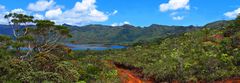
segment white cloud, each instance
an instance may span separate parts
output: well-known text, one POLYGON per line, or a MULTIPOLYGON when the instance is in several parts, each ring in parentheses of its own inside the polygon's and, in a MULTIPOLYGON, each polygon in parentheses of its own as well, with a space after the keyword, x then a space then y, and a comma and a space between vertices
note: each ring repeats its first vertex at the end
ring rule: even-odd
POLYGON ((125 24, 130 24, 130 22, 126 21, 119 23, 114 23, 110 25, 112 26, 121 26, 125 24))
POLYGON ((35 3, 30 3, 28 6, 28 10, 35 11, 44 11, 50 8, 54 5, 55 5, 55 4, 54 0, 49 0, 51 1, 45 0, 39 0, 35 3))
POLYGON ((169 0, 169 2, 167 3, 160 4, 160 6, 159 7, 161 12, 165 12, 171 10, 185 9, 188 10, 190 9, 189 0, 169 0))
POLYGON ((114 24, 111 24, 111 26, 118 26, 120 24, 116 23, 112 23, 114 24))
POLYGON ((11 13, 17 13, 22 14, 26 14, 28 13, 24 10, 20 8, 15 9, 11 10, 11 13))
POLYGON ((126 21, 124 21, 123 24, 130 24, 130 22, 126 21))
POLYGON ((182 20, 184 19, 184 16, 175 16, 171 18, 174 20, 179 20, 177 21, 182 20))
POLYGON ((95 9, 96 7, 95 2, 97 1, 95 0, 82 0, 82 2, 76 2, 75 7, 72 9, 75 11, 82 12, 86 11, 90 9, 91 11, 91 9, 95 9))
POLYGON ((78 25, 85 24, 91 22, 102 22, 108 20, 108 15, 103 12, 96 9, 98 7, 95 5, 96 1, 97 0, 82 0, 82 2, 76 2, 75 6, 71 9, 70 10, 62 11, 61 8, 56 9, 47 11, 45 15, 48 19, 53 20, 57 23, 59 24, 63 24, 64 23, 78 25))
MULTIPOLYGON (((0 24, 7 24, 7 20, 3 18, 0 18, 0 24)), ((2 14, 0 14, 1 17, 4 17, 4 15, 2 14)))
POLYGON ((111 14, 114 15, 118 13, 118 10, 113 10, 115 11, 111 14))
POLYGON ((111 16, 116 15, 118 12, 118 10, 114 10, 114 11, 109 13, 108 11, 107 14, 109 16, 111 16))
MULTIPOLYGON (((34 3, 30 3, 28 6, 28 11, 22 10, 24 9, 19 8, 6 12, 9 13, 9 12, 16 13, 20 13, 25 14, 32 15, 37 19, 42 19, 51 20, 57 23, 57 24, 61 24, 65 23, 75 25, 79 25, 86 24, 94 22, 103 22, 107 20, 108 20, 109 16, 119 13, 117 12, 119 11, 115 10, 111 13, 112 14, 106 13, 97 9, 96 0, 81 0, 81 2, 76 2, 73 8, 66 10, 63 11, 64 6, 60 6, 55 3, 54 0, 38 0, 38 1, 34 3)), ((0 10, 3 9, 5 9, 5 6, 1 6, 0 4, 0 10)), ((2 18, 4 17, 0 18, 0 23, 4 22, 2 20, 2 18)), ((0 16, 2 15, 6 15, 1 12, 0 11, 0 16)))
POLYGON ((5 14, 4 13, 0 13, 0 24, 7 24, 8 23, 6 19, 4 18, 5 14))
POLYGON ((45 17, 48 18, 52 19, 57 18, 61 15, 62 15, 62 11, 61 8, 56 9, 50 10, 46 12, 45 17))
POLYGON ((35 14, 33 15, 35 19, 44 19, 45 17, 43 15, 39 14, 35 14))
POLYGON ((8 11, 5 9, 2 11, 0 11, 0 24, 8 24, 8 20, 4 18, 5 15, 11 13, 25 14, 29 15, 29 12, 24 10, 21 8, 18 8, 8 11))
MULTIPOLYGON (((24 10, 20 8, 16 8, 18 9, 14 9, 10 11, 2 11, 0 13, 0 24, 8 24, 8 20, 4 18, 5 15, 11 13, 17 13, 22 14, 26 14, 28 13, 24 10)), ((5 8, 3 9, 5 10, 5 8)))
POLYGON ((236 18, 238 14, 239 16, 240 12, 240 8, 236 9, 236 10, 224 13, 225 16, 229 18, 236 18))

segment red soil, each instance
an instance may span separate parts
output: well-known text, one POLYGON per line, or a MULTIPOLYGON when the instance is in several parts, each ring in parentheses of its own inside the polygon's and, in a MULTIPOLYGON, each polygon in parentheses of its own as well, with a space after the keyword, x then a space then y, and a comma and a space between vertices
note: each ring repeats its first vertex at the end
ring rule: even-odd
POLYGON ((225 37, 224 36, 219 34, 215 34, 217 35, 213 35, 213 38, 221 40, 225 37))
MULTIPOLYGON (((150 80, 143 80, 142 78, 138 77, 136 72, 130 70, 133 70, 131 69, 126 69, 125 67, 117 66, 110 61, 106 61, 110 64, 108 65, 111 66, 115 68, 118 72, 118 76, 119 76, 122 82, 123 83, 154 83, 154 81, 150 80)), ((240 83, 240 78, 233 78, 231 79, 227 79, 218 81, 210 82, 211 83, 240 83)), ((200 81, 196 82, 192 82, 190 81, 186 83, 210 83, 208 82, 200 81)), ((170 82, 173 83, 182 83, 179 81, 172 81, 174 82, 170 82)), ((162 82, 165 83, 170 83, 168 82, 162 82)))
POLYGON ((116 68, 118 72, 118 74, 122 82, 123 83, 154 83, 150 81, 148 81, 142 80, 142 79, 136 76, 135 75, 134 73, 128 70, 119 68, 116 68))
POLYGON ((105 61, 107 62, 109 67, 113 67, 114 68, 118 71, 118 75, 122 83, 154 83, 152 81, 148 80, 144 80, 137 76, 135 72, 131 71, 130 69, 126 69, 125 67, 118 66, 111 61, 105 61))
POLYGON ((240 83, 240 79, 226 79, 228 80, 218 81, 213 82, 215 83, 240 83))
MULTIPOLYGON (((199 81, 197 82, 186 82, 189 83, 240 83, 240 79, 227 79, 225 80, 218 81, 210 82, 199 81)), ((176 81, 171 82, 174 83, 180 83, 182 82, 176 81)))

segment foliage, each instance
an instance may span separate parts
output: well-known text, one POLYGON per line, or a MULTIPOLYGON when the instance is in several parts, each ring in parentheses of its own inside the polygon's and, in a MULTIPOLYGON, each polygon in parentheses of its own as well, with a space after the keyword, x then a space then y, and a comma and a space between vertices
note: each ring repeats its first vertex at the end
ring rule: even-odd
POLYGON ((94 62, 98 59, 95 57, 79 57, 80 61, 76 56, 80 56, 73 53, 70 48, 60 43, 65 39, 71 37, 70 31, 67 27, 63 26, 57 25, 53 22, 48 20, 33 20, 33 17, 27 15, 14 13, 10 13, 4 17, 9 20, 9 25, 12 28, 14 36, 12 37, 7 36, 3 35, 0 35, 0 82, 7 83, 38 83, 69 83, 78 82, 82 83, 91 82, 96 82, 98 81, 105 82, 102 80, 109 81, 111 78, 114 82, 116 78, 116 72, 109 72, 114 70, 105 66, 106 63, 102 62, 94 62), (30 24, 35 24, 35 26, 28 25, 30 24), (89 59, 93 60, 87 61, 89 59))
POLYGON ((239 69, 240 69, 239 64, 239 55, 238 38, 240 37, 238 34, 240 29, 236 26, 239 24, 239 19, 234 20, 232 25, 225 27, 223 27, 227 25, 222 25, 222 27, 216 26, 217 27, 207 28, 207 27, 200 30, 185 33, 179 36, 175 37, 169 37, 162 39, 160 43, 153 43, 157 41, 150 42, 155 44, 137 44, 133 47, 122 51, 116 51, 113 53, 108 55, 106 59, 112 60, 121 64, 134 66, 140 68, 145 78, 152 78, 158 82, 163 82, 167 81, 170 82, 174 80, 179 80, 184 82, 189 81, 197 81, 202 80, 210 82, 212 81, 229 78, 237 76, 240 76, 239 69), (229 29, 231 31, 230 35, 224 37, 224 34, 228 33, 229 29))
POLYGON ((65 25, 66 26, 70 28, 70 31, 72 35, 72 37, 70 40, 66 40, 67 42, 71 41, 74 43, 79 43, 83 44, 90 43, 95 43, 100 44, 98 43, 109 44, 131 44, 140 41, 140 40, 145 41, 150 41, 155 39, 156 38, 162 38, 166 37, 170 35, 177 35, 186 32, 199 29, 200 28, 196 26, 192 27, 194 26, 169 26, 153 24, 153 25, 145 27, 131 26, 133 25, 114 26, 96 25, 90 25, 78 27, 77 26, 65 25))

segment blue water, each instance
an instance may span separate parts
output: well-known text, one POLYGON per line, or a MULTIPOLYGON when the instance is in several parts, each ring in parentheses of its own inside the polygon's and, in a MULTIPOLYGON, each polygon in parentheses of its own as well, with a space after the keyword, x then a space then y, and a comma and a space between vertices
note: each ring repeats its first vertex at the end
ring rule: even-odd
POLYGON ((73 50, 102 50, 117 49, 122 49, 126 48, 126 46, 116 45, 111 45, 97 44, 65 44, 73 50))
MULTIPOLYGON (((116 45, 111 45, 97 44, 64 44, 69 47, 73 50, 99 50, 100 51, 104 50, 117 49, 121 49, 128 48, 126 46, 116 45)), ((19 48, 22 50, 30 50, 26 47, 21 47, 23 48, 19 48)))

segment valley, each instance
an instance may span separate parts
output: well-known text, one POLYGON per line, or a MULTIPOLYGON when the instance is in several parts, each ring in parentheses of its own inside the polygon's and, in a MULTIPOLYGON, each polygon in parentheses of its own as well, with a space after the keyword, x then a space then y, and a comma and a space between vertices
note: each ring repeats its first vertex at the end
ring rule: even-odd
POLYGON ((96 3, 97 0, 82 0, 78 1, 72 0, 65 1, 61 0, 28 0, 16 3, 10 1, 17 2, 16 0, 9 0, 5 1, 0 1, 0 83, 240 83, 240 8, 229 12, 229 10, 238 6, 239 1, 230 1, 218 0, 216 4, 212 4, 215 0, 208 0, 204 1, 196 0, 153 0, 149 1, 143 0, 116 0, 108 0, 106 5, 106 0, 98 0, 99 3, 96 3), (24 6, 28 4, 28 8, 24 6))

